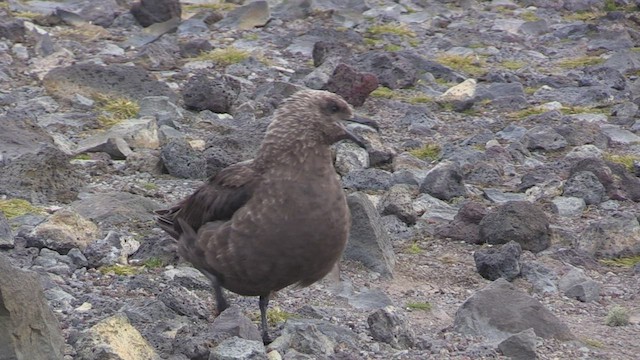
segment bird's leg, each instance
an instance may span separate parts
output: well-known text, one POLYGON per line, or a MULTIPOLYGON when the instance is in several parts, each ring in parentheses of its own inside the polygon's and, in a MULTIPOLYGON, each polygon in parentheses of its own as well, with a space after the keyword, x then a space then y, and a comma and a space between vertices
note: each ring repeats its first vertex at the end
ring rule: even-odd
POLYGON ((205 276, 209 279, 213 287, 216 300, 216 307, 219 314, 229 307, 229 306, 224 296, 223 292, 222 287, 218 278, 218 277, 206 271, 202 271, 205 276))
POLYGON ((262 338, 264 344, 269 344, 271 341, 268 334, 267 315, 267 309, 269 301, 269 293, 265 296, 259 296, 259 306, 261 314, 261 318, 262 338))

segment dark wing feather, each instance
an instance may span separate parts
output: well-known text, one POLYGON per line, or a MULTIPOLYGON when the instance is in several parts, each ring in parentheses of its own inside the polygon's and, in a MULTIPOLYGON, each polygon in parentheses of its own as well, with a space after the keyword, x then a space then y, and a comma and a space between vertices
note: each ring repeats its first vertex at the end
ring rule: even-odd
POLYGON ((197 232, 200 227, 208 222, 224 220, 229 220, 237 210, 243 206, 252 196, 254 186, 259 179, 259 175, 251 168, 251 163, 239 163, 227 167, 211 178, 191 195, 176 205, 168 209, 155 211, 159 215, 156 219, 157 224, 175 239, 179 239, 182 229, 177 221, 178 217, 197 232))

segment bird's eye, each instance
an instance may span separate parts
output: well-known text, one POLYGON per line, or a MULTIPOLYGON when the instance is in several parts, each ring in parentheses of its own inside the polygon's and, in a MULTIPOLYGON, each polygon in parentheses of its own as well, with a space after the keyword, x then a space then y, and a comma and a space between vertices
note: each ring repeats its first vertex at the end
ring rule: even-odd
POLYGON ((331 112, 336 113, 340 111, 340 107, 336 104, 332 104, 330 107, 331 112))

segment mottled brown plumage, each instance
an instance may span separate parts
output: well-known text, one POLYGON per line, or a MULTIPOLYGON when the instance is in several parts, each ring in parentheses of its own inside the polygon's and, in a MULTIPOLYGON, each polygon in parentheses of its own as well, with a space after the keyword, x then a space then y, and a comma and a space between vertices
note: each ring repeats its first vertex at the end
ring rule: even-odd
POLYGON ((227 167, 211 178, 193 194, 172 208, 159 212, 158 224, 179 242, 179 254, 210 278, 214 286, 219 312, 227 307, 221 287, 241 295, 260 296, 263 337, 267 342, 266 310, 270 293, 292 284, 307 286, 323 278, 338 260, 346 243, 350 225, 350 215, 342 188, 333 166, 330 145, 344 139, 351 139, 363 147, 359 139, 346 130, 343 121, 354 121, 377 127, 371 120, 355 118, 349 105, 337 95, 324 91, 307 90, 296 93, 284 102, 276 112, 255 159, 227 167))

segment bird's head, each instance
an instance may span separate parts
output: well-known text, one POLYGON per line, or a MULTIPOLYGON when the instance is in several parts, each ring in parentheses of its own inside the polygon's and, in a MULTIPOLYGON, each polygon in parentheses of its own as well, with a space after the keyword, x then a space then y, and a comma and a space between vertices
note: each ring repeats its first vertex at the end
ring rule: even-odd
POLYGON ((315 90, 304 90, 296 93, 285 101, 276 113, 276 121, 287 121, 288 125, 296 127, 302 130, 300 133, 317 139, 327 145, 346 139, 352 140, 361 147, 365 147, 362 140, 347 128, 348 123, 357 123, 368 126, 378 130, 378 125, 372 120, 366 118, 355 116, 351 107, 343 98, 336 94, 327 91, 315 90))

